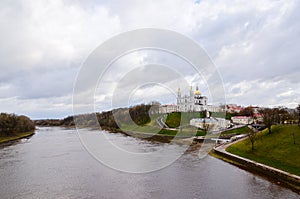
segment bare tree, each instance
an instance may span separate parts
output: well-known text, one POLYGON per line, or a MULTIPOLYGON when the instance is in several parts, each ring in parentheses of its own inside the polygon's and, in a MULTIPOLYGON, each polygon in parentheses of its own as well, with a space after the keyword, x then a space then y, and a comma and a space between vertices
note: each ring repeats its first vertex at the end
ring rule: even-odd
POLYGON ((300 104, 298 104, 297 109, 296 107, 298 114, 298 126, 300 126, 300 104))
POLYGON ((251 128, 250 130, 252 131, 248 134, 248 137, 251 143, 251 148, 253 152, 254 148, 254 144, 256 140, 257 131, 251 128))
POLYGON ((286 108, 282 106, 280 106, 272 109, 274 118, 274 123, 279 124, 284 124, 290 117, 290 115, 286 108))
POLYGON ((252 116, 254 116, 254 112, 252 107, 250 106, 249 106, 245 108, 240 111, 239 115, 246 116, 254 117, 252 116))
POLYGON ((263 108, 259 110, 260 113, 263 117, 263 122, 268 129, 268 133, 271 133, 271 127, 274 123, 275 119, 275 113, 274 109, 268 108, 263 108))

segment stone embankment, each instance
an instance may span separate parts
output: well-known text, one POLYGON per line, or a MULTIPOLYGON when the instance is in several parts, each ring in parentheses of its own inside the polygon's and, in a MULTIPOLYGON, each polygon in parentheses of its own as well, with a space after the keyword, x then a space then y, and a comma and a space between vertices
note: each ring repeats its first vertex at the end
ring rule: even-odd
POLYGON ((272 179, 276 180, 278 184, 282 183, 288 186, 299 193, 300 193, 300 176, 295 175, 263 164, 235 155, 226 151, 227 147, 236 142, 232 142, 234 143, 225 144, 215 147, 213 150, 214 153, 225 158, 222 158, 223 160, 236 165, 250 171, 254 171, 272 178, 272 179))

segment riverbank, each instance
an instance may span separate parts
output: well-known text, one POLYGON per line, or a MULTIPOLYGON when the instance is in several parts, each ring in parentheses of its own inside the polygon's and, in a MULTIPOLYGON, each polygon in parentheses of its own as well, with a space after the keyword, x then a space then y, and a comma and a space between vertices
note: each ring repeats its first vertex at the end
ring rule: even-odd
POLYGON ((300 161, 299 157, 300 151, 300 130, 299 126, 291 125, 279 125, 275 126, 272 126, 272 133, 268 133, 267 129, 256 134, 254 145, 254 150, 251 149, 251 142, 247 139, 232 145, 226 149, 226 151, 239 156, 261 163, 296 175, 300 176, 300 161))
POLYGON ((247 139, 241 139, 243 140, 236 141, 236 142, 223 145, 216 147, 210 152, 210 155, 217 158, 244 169, 254 173, 258 173, 259 174, 270 178, 276 182, 278 184, 282 184, 290 188, 298 193, 300 193, 300 176, 295 175, 281 170, 252 160, 230 153, 226 151, 226 148, 238 142, 241 142, 247 139))
POLYGON ((33 135, 34 133, 34 131, 30 132, 19 133, 16 135, 10 136, 0 137, 0 143, 3 143, 16 140, 29 137, 33 135))

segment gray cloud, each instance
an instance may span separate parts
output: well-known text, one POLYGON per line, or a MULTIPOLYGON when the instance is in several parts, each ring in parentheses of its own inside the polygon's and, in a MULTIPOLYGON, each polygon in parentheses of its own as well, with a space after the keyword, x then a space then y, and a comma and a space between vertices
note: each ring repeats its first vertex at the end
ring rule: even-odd
MULTIPOLYGON (((197 4, 193 1, 167 0, 158 2, 148 1, 105 1, 87 0, 70 1, 56 0, 52 1, 16 0, 16 1, 0 1, 0 70, 0 111, 14 112, 28 115, 35 118, 44 117, 61 117, 72 114, 71 97, 76 74, 84 60, 99 44, 112 36, 124 31, 138 28, 149 27, 170 29, 187 35, 201 44, 206 50, 216 64, 223 79, 229 103, 267 105, 284 105, 293 107, 300 103, 299 59, 300 43, 299 37, 300 29, 299 18, 300 1, 294 0, 230 1, 208 1, 204 0, 197 4)), ((134 61, 123 60, 119 65, 106 76, 105 87, 98 94, 97 103, 101 104, 101 109, 105 109, 109 106, 111 98, 110 92, 117 85, 116 78, 125 73, 131 68, 130 63, 166 63, 173 66, 177 64, 177 69, 184 75, 188 82, 194 85, 199 84, 204 94, 209 95, 209 91, 203 77, 196 75, 194 71, 179 61, 170 57, 148 52, 144 54, 136 54, 131 57, 142 58, 134 61)), ((165 103, 172 103, 173 97, 164 96, 165 103)), ((140 102, 142 98, 134 99, 140 102)), ((173 84, 177 88, 178 84, 173 84)))

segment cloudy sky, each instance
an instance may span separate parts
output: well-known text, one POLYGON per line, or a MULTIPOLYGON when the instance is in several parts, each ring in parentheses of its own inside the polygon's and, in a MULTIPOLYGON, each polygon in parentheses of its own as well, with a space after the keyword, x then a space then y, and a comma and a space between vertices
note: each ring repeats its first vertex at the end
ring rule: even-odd
MULTIPOLYGON (((243 105, 251 105, 274 106, 282 105, 294 108, 300 101, 300 38, 300 0, 203 0, 199 1, 189 0, 136 1, 130 0, 125 1, 77 0, 0 0, 0 111, 27 115, 33 118, 61 118, 72 114, 72 104, 73 86, 80 68, 90 54, 103 42, 110 38, 123 32, 141 28, 159 28, 171 30, 185 35, 199 43, 205 50, 215 64, 222 77, 226 95, 227 103, 235 103, 243 105)), ((133 53, 119 60, 115 65, 115 69, 107 72, 105 81, 107 86, 97 89, 101 90, 95 100, 98 105, 97 111, 109 109, 111 104, 111 96, 117 83, 116 77, 121 70, 125 75, 132 65, 152 63, 156 59, 164 57, 162 64, 175 64, 176 57, 168 62, 168 55, 161 53, 146 51, 133 53)), ((164 103, 174 103, 174 95, 165 87, 144 85, 130 95, 132 102, 139 102, 147 100, 154 96, 164 103), (157 97, 164 92, 169 92, 169 96, 157 97), (143 90, 154 94, 150 95, 140 94, 143 90)), ((188 73, 183 73, 188 82, 194 86, 199 85, 203 94, 210 95, 202 78, 194 76, 192 71, 188 73)))

